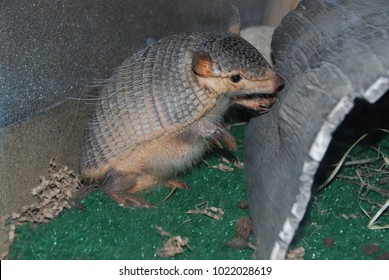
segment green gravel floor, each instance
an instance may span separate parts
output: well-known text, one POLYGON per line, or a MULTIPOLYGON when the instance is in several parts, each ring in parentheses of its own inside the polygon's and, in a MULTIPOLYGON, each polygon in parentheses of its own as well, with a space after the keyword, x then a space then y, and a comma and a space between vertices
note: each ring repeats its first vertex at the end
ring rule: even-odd
MULTIPOLYGON (((236 236, 236 221, 241 217, 248 216, 248 210, 239 208, 238 203, 246 198, 243 170, 236 168, 232 173, 209 168, 204 162, 180 179, 190 185, 190 190, 177 190, 167 201, 161 202, 170 194, 170 189, 162 188, 142 194, 146 199, 157 205, 157 209, 136 209, 120 207, 103 193, 95 192, 82 201, 87 211, 80 211, 76 209, 68 209, 50 223, 33 227, 27 225, 17 229, 18 236, 10 250, 9 259, 162 259, 156 255, 157 248, 163 245, 164 237, 160 236, 156 226, 161 226, 166 232, 188 238, 192 251, 185 248, 183 253, 169 259, 252 259, 253 252, 249 249, 239 250, 228 248, 225 243, 236 236), (226 212, 220 221, 201 215, 193 215, 184 213, 205 200, 211 206, 222 208, 226 212)), ((305 259, 374 259, 389 252, 389 230, 370 230, 366 227, 370 219, 364 215, 359 205, 360 187, 346 179, 337 179, 321 192, 314 194, 305 218, 293 243, 292 248, 301 246, 305 248, 305 259), (373 252, 366 253, 366 246, 375 245, 373 252)), ((244 127, 238 126, 232 128, 232 133, 238 141, 239 149, 236 156, 242 160, 242 141, 244 137, 244 127)), ((370 157, 377 154, 362 143, 353 153, 354 158, 370 157)), ((389 138, 386 134, 379 142, 383 153, 389 156, 389 138)), ((354 177, 356 167, 342 168, 342 174, 354 177)), ((378 210, 377 205, 373 210, 370 203, 362 200, 361 205, 371 213, 378 210)), ((368 198, 382 203, 383 197, 369 192, 368 198)), ((219 164, 218 155, 205 158, 212 165, 219 164)), ((388 184, 378 185, 379 180, 369 179, 371 184, 388 190, 388 184)), ((388 216, 384 216, 379 220, 381 224, 389 223, 388 216)))

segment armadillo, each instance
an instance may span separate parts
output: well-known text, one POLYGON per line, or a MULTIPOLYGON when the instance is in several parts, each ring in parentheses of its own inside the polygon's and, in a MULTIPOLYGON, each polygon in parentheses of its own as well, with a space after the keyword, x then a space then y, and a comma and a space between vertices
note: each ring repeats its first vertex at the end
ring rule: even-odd
POLYGON ((153 207, 152 204, 136 196, 137 192, 150 188, 158 184, 174 188, 187 188, 186 184, 176 180, 176 176, 188 169, 200 160, 206 151, 215 144, 219 146, 223 144, 229 150, 236 150, 236 142, 225 125, 223 118, 228 108, 235 104, 254 110, 267 110, 276 98, 276 93, 284 81, 274 71, 258 50, 240 36, 240 16, 236 7, 232 7, 232 15, 227 33, 196 32, 173 35, 164 38, 129 58, 115 71, 102 88, 93 118, 87 127, 81 153, 81 175, 85 183, 73 197, 73 203, 81 207, 79 202, 93 186, 97 186, 122 206, 153 207))

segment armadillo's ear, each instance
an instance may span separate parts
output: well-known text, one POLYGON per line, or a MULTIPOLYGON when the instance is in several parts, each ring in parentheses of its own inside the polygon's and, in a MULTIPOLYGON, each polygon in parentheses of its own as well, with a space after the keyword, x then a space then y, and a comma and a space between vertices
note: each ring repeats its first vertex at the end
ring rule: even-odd
POLYGON ((194 53, 192 63, 192 69, 194 73, 202 77, 208 77, 212 76, 213 72, 212 60, 209 54, 205 52, 202 51, 194 53))
POLYGON ((233 5, 231 5, 231 9, 232 15, 230 19, 228 32, 232 34, 240 36, 240 29, 241 23, 240 18, 239 11, 237 7, 233 5))

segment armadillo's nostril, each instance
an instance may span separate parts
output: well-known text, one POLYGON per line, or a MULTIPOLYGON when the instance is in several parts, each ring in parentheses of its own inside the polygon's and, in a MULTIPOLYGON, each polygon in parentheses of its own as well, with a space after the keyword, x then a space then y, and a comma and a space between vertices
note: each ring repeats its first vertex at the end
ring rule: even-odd
POLYGON ((280 90, 284 87, 284 83, 285 83, 283 78, 280 75, 276 74, 276 76, 274 80, 274 91, 276 92, 280 90))
POLYGON ((284 79, 279 75, 271 69, 268 69, 264 74, 262 77, 263 85, 267 88, 267 92, 270 93, 274 93, 279 91, 284 85, 284 79))

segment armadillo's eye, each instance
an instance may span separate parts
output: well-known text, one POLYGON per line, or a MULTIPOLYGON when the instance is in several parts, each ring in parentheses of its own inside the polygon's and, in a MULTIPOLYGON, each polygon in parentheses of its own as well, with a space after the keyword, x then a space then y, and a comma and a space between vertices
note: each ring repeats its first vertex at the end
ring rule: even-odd
POLYGON ((237 83, 242 80, 242 77, 239 75, 235 75, 230 78, 231 82, 236 83, 237 83))

